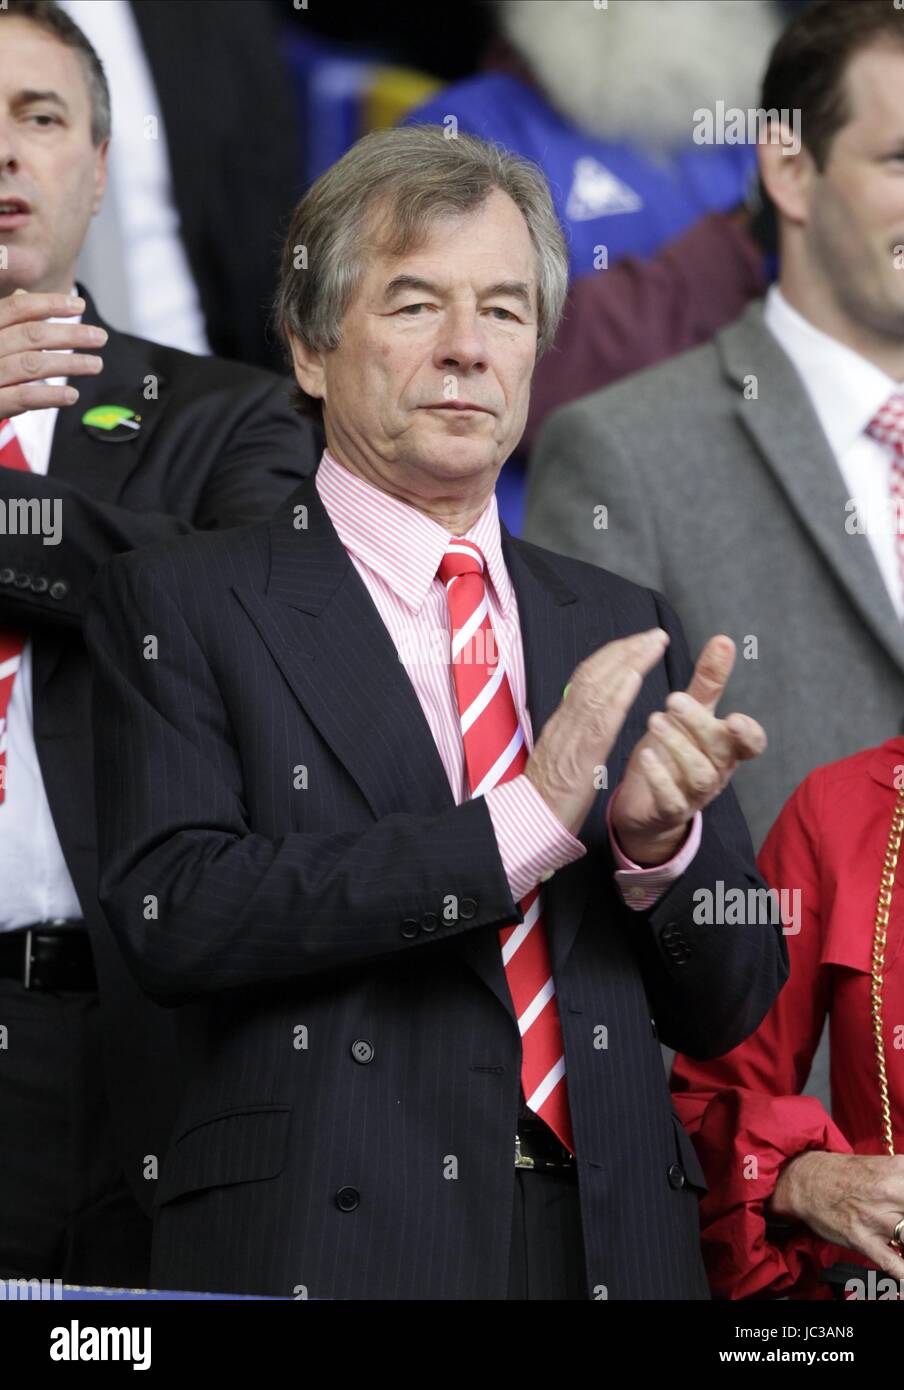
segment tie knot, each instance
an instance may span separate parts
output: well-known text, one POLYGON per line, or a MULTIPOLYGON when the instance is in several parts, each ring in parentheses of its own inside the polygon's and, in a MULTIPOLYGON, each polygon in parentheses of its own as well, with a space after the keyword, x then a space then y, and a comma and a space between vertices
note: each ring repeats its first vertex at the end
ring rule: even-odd
POLYGON ((439 565, 437 573, 444 584, 448 585, 451 579, 467 574, 484 574, 484 557, 479 547, 472 541, 466 539, 453 537, 439 565))
POLYGON ((867 426, 867 433, 881 442, 891 446, 904 458, 904 390, 897 390, 879 410, 867 426))

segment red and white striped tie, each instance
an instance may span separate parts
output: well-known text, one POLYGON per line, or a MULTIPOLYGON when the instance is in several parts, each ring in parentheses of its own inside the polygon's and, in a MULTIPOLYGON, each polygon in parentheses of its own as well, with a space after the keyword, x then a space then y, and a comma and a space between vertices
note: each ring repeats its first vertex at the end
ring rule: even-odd
MULTIPOLYGON (((7 766, 7 715, 15 678, 27 637, 27 633, 0 627, 0 804, 5 800, 7 766)), ((0 422, 0 467, 26 471, 30 471, 11 420, 5 419, 0 422)))
POLYGON ((902 595, 904 592, 904 504, 904 389, 893 394, 868 425, 866 432, 881 442, 891 447, 893 451, 890 482, 892 501, 896 509, 896 542, 902 595))
MULTIPOLYGON (((473 541, 453 537, 437 571, 446 588, 452 633, 451 658, 471 797, 479 796, 522 772, 528 758, 508 679, 489 618, 482 551, 473 541)), ((535 887, 519 904, 525 921, 499 931, 503 962, 522 1039, 522 1087, 528 1107, 539 1115, 573 1154, 574 1150, 566 1086, 564 1049, 546 934, 540 907, 539 887, 535 887)))

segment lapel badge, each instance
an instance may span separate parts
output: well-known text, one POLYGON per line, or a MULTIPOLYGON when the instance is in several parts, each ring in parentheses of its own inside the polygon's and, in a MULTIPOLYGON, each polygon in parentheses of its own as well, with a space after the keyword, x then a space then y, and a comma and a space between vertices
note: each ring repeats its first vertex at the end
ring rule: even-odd
POLYGON ((87 410, 81 418, 81 422, 87 433, 93 437, 109 443, 124 442, 134 439, 142 428, 142 417, 127 407, 118 405, 97 405, 87 410))

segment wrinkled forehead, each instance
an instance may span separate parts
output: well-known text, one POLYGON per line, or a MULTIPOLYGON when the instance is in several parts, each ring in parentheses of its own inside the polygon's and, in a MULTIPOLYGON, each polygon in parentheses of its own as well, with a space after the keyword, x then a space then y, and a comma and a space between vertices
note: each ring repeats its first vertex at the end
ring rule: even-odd
POLYGON ((473 285, 484 291, 504 286, 524 291, 525 306, 536 304, 537 254, 525 218, 516 204, 500 190, 494 190, 482 203, 468 210, 441 210, 427 215, 415 230, 398 221, 385 202, 375 204, 364 217, 361 236, 362 270, 369 291, 383 294, 397 285, 417 288, 416 282, 427 282, 452 290, 457 285, 473 285))

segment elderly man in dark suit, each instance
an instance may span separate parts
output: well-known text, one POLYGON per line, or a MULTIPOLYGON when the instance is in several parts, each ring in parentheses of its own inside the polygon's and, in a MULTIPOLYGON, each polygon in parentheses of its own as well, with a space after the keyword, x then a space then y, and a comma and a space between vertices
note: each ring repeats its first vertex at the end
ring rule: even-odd
POLYGON ((729 639, 713 637, 693 671, 679 623, 662 596, 512 538, 497 517, 494 484, 524 427, 534 361, 551 340, 566 288, 566 251, 545 182, 534 167, 470 136, 448 141, 437 126, 369 134, 313 186, 295 211, 284 254, 277 313, 293 352, 301 407, 322 411, 328 445, 317 469, 269 521, 224 536, 192 537, 111 561, 89 599, 88 639, 95 665, 102 902, 136 977, 153 998, 177 1008, 187 1086, 158 1190, 151 1278, 157 1286, 350 1298, 706 1298, 696 1206, 703 1175, 670 1104, 656 1036, 701 1057, 723 1052, 750 1033, 786 977, 786 952, 776 921, 723 926, 695 906, 730 886, 744 893, 760 884, 729 780, 738 761, 758 755, 766 739, 754 720, 714 712, 734 655, 729 639))
POLYGON ((151 1199, 178 1092, 172 1018, 140 994, 105 923, 98 901, 88 662, 82 632, 86 592, 105 558, 147 542, 267 516, 316 464, 315 437, 290 408, 286 382, 261 370, 194 356, 116 332, 100 321, 87 290, 73 282, 81 240, 104 191, 109 122, 104 74, 81 33, 54 6, 33 6, 0 15, 0 235, 7 256, 0 274, 0 1022, 5 1030, 0 1091, 0 1275, 130 1284, 147 1282, 151 1199))

